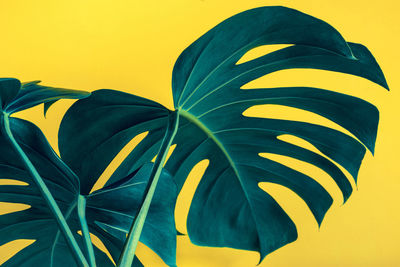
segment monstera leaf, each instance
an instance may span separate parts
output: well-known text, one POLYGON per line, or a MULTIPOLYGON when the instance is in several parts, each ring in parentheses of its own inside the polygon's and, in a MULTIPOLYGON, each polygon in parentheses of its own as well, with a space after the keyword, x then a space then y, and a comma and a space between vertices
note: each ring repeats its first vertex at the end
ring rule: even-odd
MULTIPOLYGON (((31 183, 31 178, 18 157, 5 137, 1 134, 0 141, 2 149, 0 161, 0 172, 2 178, 17 180, 29 185, 0 185, 0 202, 21 203, 32 206, 28 209, 0 216, 0 245, 16 239, 36 239, 33 244, 22 250, 2 265, 5 266, 53 266, 76 266, 74 261, 53 217, 35 185, 31 183)), ((49 146, 38 128, 26 121, 12 118, 10 122, 12 130, 16 133, 15 137, 45 180, 46 184, 54 195, 57 202, 66 218, 71 222, 71 214, 76 204, 76 199, 79 192, 79 180, 70 170, 57 159, 55 154, 49 146)), ((99 260, 105 266, 112 266, 106 255, 99 250, 95 250, 99 260)), ((74 234, 81 239, 77 232, 80 228, 75 228, 74 234)))
POLYGON ((338 32, 325 22, 292 9, 281 7, 263 7, 241 13, 226 20, 211 30, 183 51, 174 67, 172 85, 175 111, 170 111, 157 103, 132 95, 110 90, 97 90, 88 98, 77 101, 67 112, 62 122, 59 134, 59 144, 62 158, 80 174, 101 173, 117 153, 136 135, 147 131, 146 136, 118 168, 108 183, 113 182, 137 169, 157 153, 170 117, 174 116, 179 124, 172 144, 177 144, 165 167, 173 176, 180 190, 193 166, 206 158, 210 162, 194 194, 187 221, 188 235, 193 243, 206 246, 229 247, 260 252, 261 259, 271 252, 297 238, 296 226, 275 200, 257 185, 261 182, 270 182, 282 185, 292 190, 304 200, 320 225, 332 202, 332 198, 320 184, 310 177, 275 161, 259 156, 263 152, 288 156, 317 166, 330 175, 343 193, 344 201, 352 194, 351 184, 343 173, 333 162, 340 164, 356 179, 361 162, 367 148, 373 153, 379 117, 378 110, 371 104, 355 97, 317 88, 297 87, 249 89, 241 90, 242 86, 255 79, 279 70, 295 68, 311 68, 346 73, 362 77, 388 88, 382 71, 369 51, 363 45, 346 42, 338 32), (241 114, 250 107, 263 104, 271 104, 293 107, 318 114, 342 126, 354 135, 358 140, 337 130, 314 124, 296 121, 246 117, 241 114), (246 52, 259 45, 289 44, 292 45, 241 64, 237 63, 246 52), (304 139, 317 148, 325 157, 304 148, 279 140, 279 136, 288 134, 304 139), (79 148, 84 152, 77 158, 74 152, 79 148), (87 153, 98 155, 93 157, 86 157, 87 153))
MULTIPOLYGON (((31 206, 29 209, 0 216, 0 245, 16 239, 36 239, 34 243, 21 251, 5 263, 4 266, 32 266, 36 264, 43 266, 75 266, 68 247, 46 202, 23 161, 10 142, 10 137, 15 140, 40 175, 66 218, 76 240, 82 240, 77 232, 81 227, 76 209, 78 196, 85 193, 87 200, 87 219, 91 232, 98 236, 108 249, 116 262, 119 258, 124 242, 123 234, 119 234, 119 239, 107 232, 120 233, 127 232, 140 205, 151 170, 151 166, 145 165, 137 172, 118 178, 119 183, 108 186, 91 194, 84 177, 78 177, 58 158, 39 129, 29 122, 11 117, 12 113, 26 109, 42 103, 45 103, 45 112, 53 103, 62 98, 86 98, 90 93, 81 91, 41 86, 38 81, 22 84, 16 79, 3 77, 0 81, 0 91, 2 127, 0 141, 2 150, 0 162, 0 177, 25 182, 28 186, 14 185, 6 185, 0 186, 0 201, 26 204, 31 206)), ((175 265, 176 233, 173 215, 176 196, 176 187, 169 174, 165 170, 162 174, 163 182, 158 191, 159 198, 155 199, 151 207, 148 222, 145 226, 142 241, 157 252, 169 265, 175 265)), ((113 264, 103 252, 96 248, 95 252, 99 266, 113 266, 113 264)), ((141 266, 140 262, 136 259, 135 266, 141 266)))
MULTIPOLYGON (((35 184, 31 184, 31 177, 22 164, 6 138, 0 135, 0 144, 2 151, 0 158, 0 174, 2 178, 12 179, 26 183, 28 185, 0 185, 0 201, 30 205, 28 209, 0 216, 0 245, 16 239, 35 239, 34 243, 22 250, 1 266, 76 266, 72 256, 58 227, 35 184)), ((138 209, 152 168, 152 164, 147 164, 131 175, 120 179, 118 184, 114 184, 96 191, 86 196, 86 217, 90 231, 100 239, 112 255, 114 262, 118 260, 124 241, 124 237, 119 239, 108 233, 122 233, 127 232, 138 209)), ((82 237, 77 233, 81 228, 77 212, 77 200, 80 193, 80 180, 55 154, 38 128, 29 122, 19 119, 11 118, 10 123, 16 139, 39 172, 55 198, 77 240, 81 241, 82 237)), ((173 215, 176 197, 176 187, 170 175, 165 170, 162 174, 162 182, 157 190, 157 197, 151 206, 148 219, 143 234, 143 242, 148 245, 174 265, 175 246, 170 247, 164 246, 164 242, 173 244, 176 236, 174 219, 173 215)), ((98 266, 114 266, 111 260, 100 250, 96 248, 95 253, 98 266)), ((142 266, 137 259, 133 266, 142 266)))
POLYGON ((81 91, 72 90, 49 87, 38 85, 39 81, 27 83, 21 85, 20 81, 14 78, 0 78, 0 93, 1 111, 0 116, 1 132, 2 138, 5 138, 10 144, 9 148, 16 152, 14 160, 23 163, 24 169, 28 171, 32 180, 36 185, 47 206, 51 211, 53 216, 56 220, 63 234, 67 239, 69 248, 74 252, 75 259, 79 262, 86 264, 83 254, 75 240, 71 231, 68 227, 65 219, 61 213, 61 211, 52 195, 30 160, 16 140, 11 126, 12 122, 10 116, 12 113, 26 109, 42 103, 46 104, 45 111, 57 100, 63 98, 78 98, 87 97, 89 93, 81 91))
POLYGON ((77 99, 84 98, 90 95, 90 93, 83 91, 51 87, 39 85, 40 81, 37 81, 22 83, 18 80, 14 78, 0 78, 0 92, 1 108, 3 112, 10 114, 44 103, 45 105, 45 112, 54 103, 60 99, 77 99))

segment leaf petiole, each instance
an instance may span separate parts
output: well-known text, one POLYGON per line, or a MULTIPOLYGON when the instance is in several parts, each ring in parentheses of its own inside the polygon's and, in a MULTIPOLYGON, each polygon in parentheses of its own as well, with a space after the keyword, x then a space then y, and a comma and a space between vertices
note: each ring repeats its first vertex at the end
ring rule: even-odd
POLYGON ((79 266, 89 267, 88 263, 84 256, 75 239, 59 207, 48 188, 28 157, 15 139, 12 133, 10 126, 9 118, 9 114, 3 112, 0 116, 2 117, 2 125, 3 129, 16 153, 17 153, 20 158, 25 166, 26 169, 37 186, 41 194, 51 211, 60 229, 63 234, 72 253, 76 261, 79 266))
POLYGON ((96 263, 95 258, 93 246, 90 236, 88 225, 86 219, 86 200, 85 196, 79 195, 78 198, 78 202, 77 206, 78 210, 78 214, 81 226, 82 232, 82 236, 84 240, 89 258, 90 266, 91 267, 96 267, 96 263))
POLYGON ((165 134, 158 154, 153 167, 147 187, 145 191, 144 198, 143 202, 137 215, 134 220, 125 242, 123 250, 117 264, 118 267, 131 267, 134 259, 136 249, 151 203, 161 172, 161 171, 166 159, 168 151, 176 134, 178 128, 179 122, 179 116, 178 112, 171 112, 169 118, 168 126, 165 134))

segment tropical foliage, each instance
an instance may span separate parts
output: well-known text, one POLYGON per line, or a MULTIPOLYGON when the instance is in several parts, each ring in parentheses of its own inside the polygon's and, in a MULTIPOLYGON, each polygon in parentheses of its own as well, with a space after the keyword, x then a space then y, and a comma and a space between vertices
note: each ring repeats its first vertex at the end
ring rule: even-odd
POLYGON ((366 148, 373 153, 377 132, 379 113, 375 106, 359 98, 318 88, 293 87, 242 89, 244 85, 258 78, 280 70, 299 68, 311 68, 345 73, 365 78, 388 89, 383 73, 371 53, 362 45, 345 41, 337 31, 325 22, 295 10, 282 7, 262 7, 243 12, 224 21, 209 31, 183 51, 175 64, 172 80, 174 110, 170 110, 156 102, 133 95, 113 90, 98 90, 89 95, 85 92, 39 86, 36 82, 22 85, 15 79, 0 80, 2 108, 2 124, 0 171, 2 176, 27 183, 27 186, 14 185, 0 186, 0 201, 30 204, 30 209, 0 216, 0 245, 18 238, 37 240, 6 262, 4 266, 31 266, 35 263, 72 265, 74 260, 80 266, 113 266, 112 261, 101 251, 92 245, 89 232, 100 238, 110 252, 114 262, 121 266, 139 266, 140 262, 134 256, 136 245, 139 240, 149 246, 170 266, 175 266, 176 235, 174 213, 176 199, 193 167, 202 160, 209 159, 209 164, 194 194, 187 220, 188 236, 193 243, 204 246, 227 247, 260 252, 261 260, 269 253, 297 239, 296 226, 277 202, 258 186, 260 182, 274 183, 287 187, 303 199, 320 225, 332 202, 332 197, 316 180, 281 163, 260 156, 260 152, 286 156, 312 164, 330 175, 342 192, 345 201, 351 196, 352 188, 348 178, 336 164, 340 165, 356 179, 366 148), (29 122, 9 117, 12 113, 44 102, 45 110, 60 98, 80 98, 65 114, 59 130, 59 144, 61 159, 55 154, 38 128, 29 122), (328 127, 304 122, 279 119, 246 117, 242 114, 250 107, 265 104, 287 106, 312 112, 331 120, 349 131, 354 137, 328 127), (115 171, 102 189, 92 192, 92 188, 100 176, 122 148, 136 136, 146 132, 146 136, 132 151, 115 171), (249 51, 261 45, 284 44, 288 46, 243 63, 239 60, 249 51), (278 139, 282 135, 292 135, 307 141, 315 147, 320 153, 278 139), (167 161, 167 153, 174 144, 173 152, 167 161), (73 255, 60 263, 67 255, 73 255))

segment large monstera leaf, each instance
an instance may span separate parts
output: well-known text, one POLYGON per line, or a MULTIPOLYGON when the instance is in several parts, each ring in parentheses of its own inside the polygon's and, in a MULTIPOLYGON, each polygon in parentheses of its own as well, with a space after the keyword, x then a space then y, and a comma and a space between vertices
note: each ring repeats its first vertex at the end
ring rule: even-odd
POLYGON ((378 110, 371 104, 355 97, 317 88, 297 87, 249 89, 241 90, 242 86, 255 79, 279 70, 295 68, 312 68, 345 73, 363 77, 388 89, 383 73, 370 52, 363 45, 346 42, 338 32, 325 22, 292 9, 281 7, 263 7, 244 12, 230 18, 215 27, 183 51, 175 64, 172 81, 174 104, 176 109, 173 113, 157 103, 132 95, 110 90, 95 91, 90 97, 76 102, 67 113, 62 122, 59 135, 59 146, 63 158, 82 173, 102 172, 119 150, 138 134, 148 132, 146 136, 119 167, 109 182, 115 182, 120 177, 133 171, 156 154, 168 121, 168 116, 179 116, 179 127, 173 142, 176 146, 165 167, 173 176, 180 190, 192 168, 200 161, 208 158, 209 164, 194 194, 187 221, 188 234, 193 243, 206 246, 229 247, 260 252, 261 258, 280 247, 297 239, 297 232, 294 223, 274 199, 257 185, 261 182, 269 182, 282 185, 292 190, 304 200, 320 225, 332 202, 332 198, 320 184, 310 177, 275 161, 259 156, 260 153, 272 153, 291 157, 315 165, 330 175, 343 193, 344 200, 348 199, 352 192, 351 184, 334 162, 342 166, 356 179, 360 165, 367 148, 373 153, 379 117, 378 110), (272 104, 292 107, 316 113, 342 126, 354 135, 358 140, 337 130, 304 122, 273 119, 244 117, 242 113, 250 107, 263 104, 272 104), (288 43, 289 46, 244 63, 238 63, 244 54, 256 46, 288 43), (292 135, 306 140, 319 150, 324 156, 304 148, 279 140, 279 135, 292 135), (84 148, 85 153, 108 154, 107 158, 74 157, 73 152, 77 148, 84 148), (81 134, 77 137, 73 134, 78 130, 81 134))
MULTIPOLYGON (((2 178, 10 179, 26 183, 28 185, 0 185, 0 201, 30 205, 28 209, 0 216, 0 245, 16 239, 32 239, 36 240, 33 244, 22 250, 1 266, 33 266, 37 263, 41 266, 76 266, 72 256, 47 205, 34 184, 32 184, 30 176, 5 137, 0 135, 0 144, 2 151, 0 158, 0 174, 2 178)), ((105 187, 86 196, 86 213, 89 230, 100 239, 109 251, 115 262, 117 261, 123 246, 126 234, 141 203, 153 164, 146 164, 142 168, 126 177, 121 177, 118 183, 105 187)), ((77 200, 80 193, 80 180, 55 154, 38 128, 29 122, 19 119, 11 118, 11 129, 16 132, 15 137, 41 175, 55 198, 79 244, 83 249, 82 238, 78 233, 81 228, 77 212, 77 200)), ((157 190, 157 195, 149 211, 149 216, 144 228, 142 240, 145 244, 152 248, 171 265, 175 265, 175 243, 176 233, 174 219, 174 210, 176 198, 176 187, 171 176, 163 170, 161 183, 157 190)), ((99 266, 115 266, 103 252, 96 248, 96 259, 99 266)), ((138 259, 133 266, 142 266, 138 259)))

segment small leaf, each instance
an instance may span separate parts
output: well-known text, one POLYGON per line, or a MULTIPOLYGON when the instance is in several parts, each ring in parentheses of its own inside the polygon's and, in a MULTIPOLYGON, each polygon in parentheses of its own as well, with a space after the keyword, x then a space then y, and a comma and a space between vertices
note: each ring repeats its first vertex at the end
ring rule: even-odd
POLYGON ((45 110, 45 114, 49 107, 59 99, 79 99, 87 97, 91 94, 90 93, 83 91, 52 87, 40 85, 40 81, 34 81, 32 82, 24 83, 13 101, 9 103, 5 110, 9 113, 14 113, 22 110, 27 109, 42 103, 47 103, 45 110))
POLYGON ((34 81, 21 84, 20 80, 13 78, 0 78, 0 98, 1 110, 7 113, 11 114, 22 110, 27 109, 42 103, 45 103, 45 108, 44 112, 45 114, 50 106, 60 99, 66 98, 69 99, 79 99, 84 98, 90 95, 88 92, 75 90, 51 87, 40 85, 40 81, 34 81))

